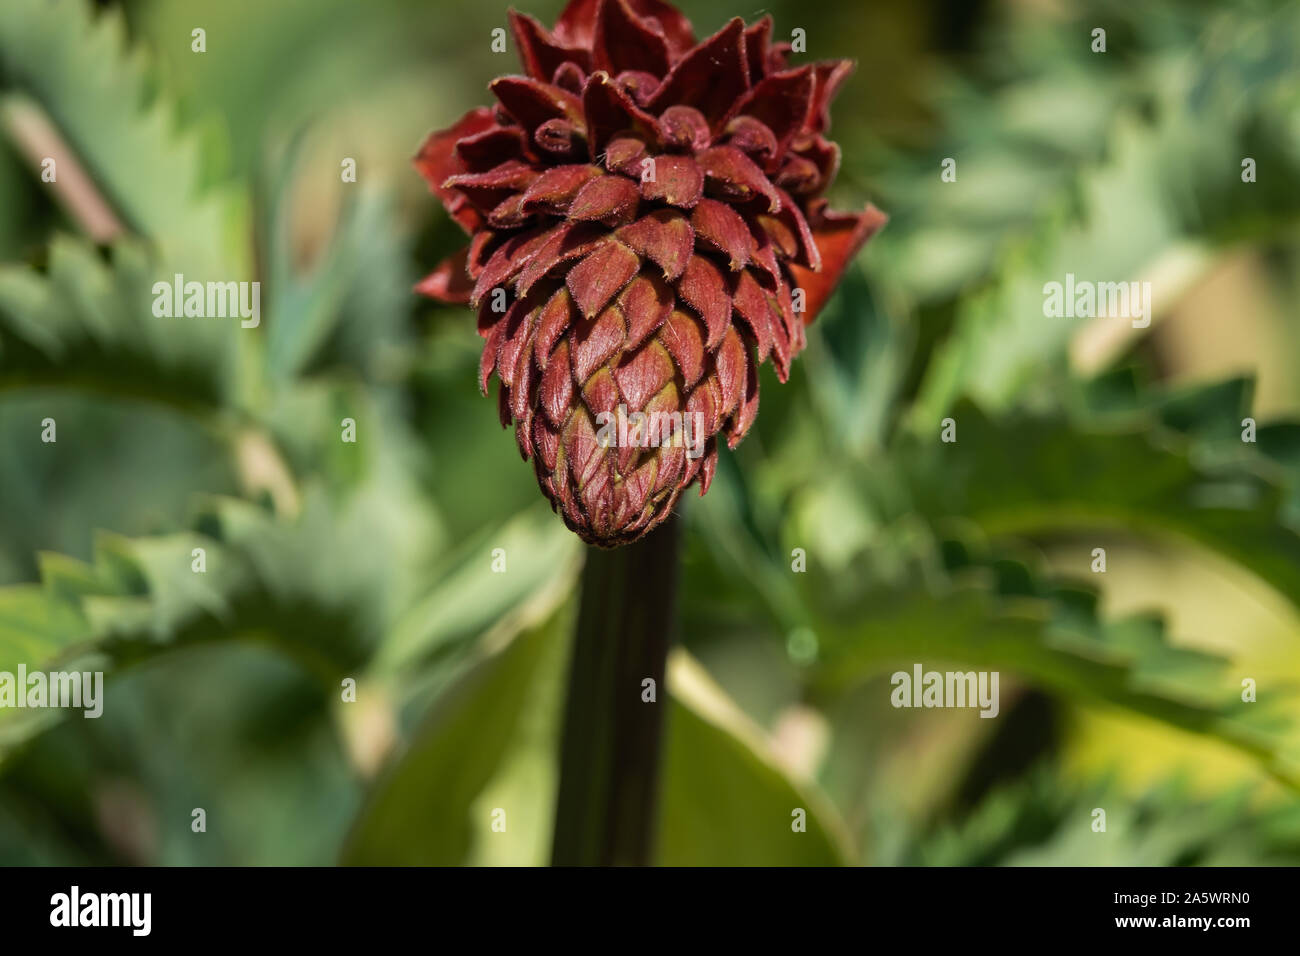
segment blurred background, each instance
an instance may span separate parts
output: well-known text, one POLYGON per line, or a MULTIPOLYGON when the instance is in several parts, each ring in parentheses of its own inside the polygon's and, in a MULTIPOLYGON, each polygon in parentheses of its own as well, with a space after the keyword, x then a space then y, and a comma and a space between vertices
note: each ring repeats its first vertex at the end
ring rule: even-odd
MULTIPOLYGON (((1295 3, 774 0, 759 10, 717 0, 681 0, 699 35, 770 12, 778 39, 805 29, 809 59, 852 57, 859 64, 832 112, 844 162, 831 196, 840 209, 873 201, 892 216, 815 325, 787 386, 764 368, 759 421, 702 500, 690 495, 657 854, 667 864, 1300 864, 1300 536, 1300 189, 1300 8, 1295 3), (891 708, 889 674, 921 662, 927 670, 998 670, 1001 714, 891 708), (1065 277, 1153 283, 1153 322, 1043 318, 1042 285, 1065 277), (807 833, 790 831, 793 807, 808 811, 807 833), (938 441, 951 416, 958 442, 938 441)), ((0 710, 0 864, 546 863, 565 669, 583 549, 546 504, 475 378, 480 342, 468 310, 435 306, 409 290, 462 236, 409 164, 424 135, 488 100, 487 82, 518 67, 514 51, 491 52, 504 4, 445 0, 5 1, 0 24, 0 668, 105 670, 104 716, 0 710), (175 273, 262 281, 262 324, 152 317, 150 285, 175 273), (58 185, 41 182, 41 157, 63 156, 58 185), (356 160, 357 183, 340 182, 343 159, 356 160), (43 419, 57 421, 57 442, 41 442, 43 419)), ((551 24, 561 0, 516 3, 551 24)))

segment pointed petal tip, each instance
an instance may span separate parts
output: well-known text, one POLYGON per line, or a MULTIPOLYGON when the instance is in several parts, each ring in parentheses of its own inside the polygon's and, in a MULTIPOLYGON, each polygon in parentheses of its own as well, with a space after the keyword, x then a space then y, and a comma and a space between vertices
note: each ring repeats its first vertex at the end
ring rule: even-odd
POLYGON ((444 303, 462 305, 469 304, 473 287, 467 269, 468 246, 443 260, 433 272, 414 285, 413 290, 417 293, 444 303))
POLYGON ((812 231, 822 262, 822 268, 816 271, 793 265, 789 266, 795 285, 804 288, 806 295, 803 322, 806 326, 813 321, 833 292, 842 274, 859 251, 888 222, 888 216, 872 203, 867 203, 860 213, 835 213, 827 211, 824 201, 820 201, 809 211, 813 218, 812 231))

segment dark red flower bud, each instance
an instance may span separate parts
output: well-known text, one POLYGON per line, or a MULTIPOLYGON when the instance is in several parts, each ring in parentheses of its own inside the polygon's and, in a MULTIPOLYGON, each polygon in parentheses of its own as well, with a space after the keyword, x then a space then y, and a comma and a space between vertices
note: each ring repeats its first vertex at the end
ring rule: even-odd
POLYGON ((501 77, 492 84, 496 108, 479 108, 426 140, 414 163, 472 242, 416 287, 433 298, 476 306, 485 343, 479 375, 484 393, 493 375, 499 380, 501 422, 514 426, 522 457, 533 462, 540 486, 571 529, 591 543, 612 547, 635 540, 667 517, 681 492, 698 479, 702 495, 715 474, 719 436, 734 448, 750 427, 758 411, 758 365, 770 357, 782 382, 805 342, 804 325, 817 315, 851 258, 887 218, 873 206, 851 215, 829 212, 821 196, 838 171, 839 148, 826 139, 830 101, 853 67, 845 60, 788 68, 788 45, 772 45, 770 17, 748 27, 738 18, 698 45, 688 20, 663 0, 571 0, 552 32, 526 15, 509 14, 526 75, 501 77))

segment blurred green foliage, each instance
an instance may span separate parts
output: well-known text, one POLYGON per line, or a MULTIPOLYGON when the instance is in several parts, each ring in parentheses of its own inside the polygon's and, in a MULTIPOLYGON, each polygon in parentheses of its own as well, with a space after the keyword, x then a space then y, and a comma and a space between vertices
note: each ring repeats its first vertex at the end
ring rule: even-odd
MULTIPOLYGON (((671 864, 1188 864, 1300 862, 1300 578, 1300 356, 1296 324, 1300 245, 1300 9, 1269 3, 889 3, 771 3, 778 36, 803 27, 811 55, 859 61, 834 113, 845 161, 834 193, 848 204, 871 198, 892 215, 814 327, 788 386, 764 371, 762 415, 704 499, 688 502, 679 649, 673 661, 658 859, 671 864), (1156 284, 1157 320, 1145 331, 1042 316, 1042 285, 1066 274, 1156 284), (888 675, 915 662, 1002 672, 1002 716, 890 708, 888 675), (1257 443, 1239 440, 1245 416, 1260 418, 1257 443), (1258 680, 1259 702, 1241 703, 1241 679, 1258 680), (1094 807, 1108 808, 1108 833, 1090 831, 1094 807), (1108 550, 1107 574, 1089 573, 1096 546, 1108 550), (790 832, 792 807, 808 812, 807 833, 790 832), (1090 51, 1092 28, 1107 29, 1107 53, 1090 51), (1258 182, 1240 181, 1244 156, 1257 160, 1258 182), (957 182, 938 178, 945 157, 957 159, 957 182), (807 573, 791 573, 794 548, 807 553, 807 573), (949 416, 959 441, 937 440, 949 416)), ((168 3, 7 0, 0 14, 0 667, 105 669, 104 717, 0 711, 0 863, 545 863, 549 849, 559 716, 581 547, 546 507, 475 379, 479 342, 467 313, 417 300, 409 286, 457 236, 408 163, 421 136, 485 100, 488 80, 515 67, 488 45, 505 7, 410 0, 168 3), (261 328, 152 317, 149 286, 176 272, 262 280, 261 328), (116 215, 121 235, 99 244, 75 204, 40 181, 41 130, 44 118, 116 215), (339 183, 341 158, 357 159, 358 184, 339 183), (58 421, 58 443, 39 442, 42 419, 58 421), (357 443, 338 441, 343 418, 356 421, 357 443), (193 549, 205 549, 207 574, 190 572, 193 549), (191 832, 193 808, 206 809, 207 833, 191 832), (207 53, 191 52, 193 28, 206 30, 207 53)), ((681 2, 702 34, 741 11, 718 0, 681 2)), ((552 21, 560 0, 539 0, 528 11, 552 21)))

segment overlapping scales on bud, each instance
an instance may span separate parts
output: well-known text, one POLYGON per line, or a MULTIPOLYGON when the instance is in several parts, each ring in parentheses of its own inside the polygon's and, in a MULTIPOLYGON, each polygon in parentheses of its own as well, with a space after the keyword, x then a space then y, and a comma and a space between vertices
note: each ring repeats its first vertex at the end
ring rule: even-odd
POLYGON ((428 296, 478 307, 483 349, 479 380, 484 393, 496 375, 502 424, 513 425, 524 460, 532 460, 540 486, 572 530, 590 542, 610 547, 635 540, 667 517, 684 488, 698 480, 703 495, 715 472, 720 437, 733 448, 750 428, 758 409, 758 365, 770 358, 781 381, 805 343, 804 326, 821 308, 850 258, 886 218, 871 205, 855 216, 832 213, 820 197, 838 171, 839 148, 826 138, 829 102, 852 68, 847 60, 788 67, 788 44, 772 44, 770 17, 748 27, 738 18, 698 45, 688 20, 662 0, 572 0, 551 32, 525 14, 509 15, 526 74, 494 80, 495 107, 474 109, 450 128, 430 135, 415 160, 417 167, 470 238, 468 245, 417 286, 428 296))

